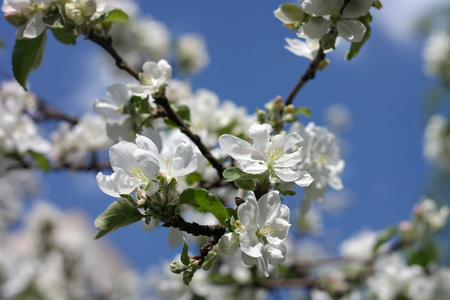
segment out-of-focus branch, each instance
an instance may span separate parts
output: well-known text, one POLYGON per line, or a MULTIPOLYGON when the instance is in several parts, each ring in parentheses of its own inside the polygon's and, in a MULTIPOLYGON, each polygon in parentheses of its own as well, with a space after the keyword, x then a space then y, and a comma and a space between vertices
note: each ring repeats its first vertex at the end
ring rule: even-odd
POLYGON ((78 123, 78 119, 75 117, 67 114, 49 105, 43 100, 39 98, 37 98, 37 106, 39 113, 33 116, 34 121, 40 121, 44 120, 53 119, 63 120, 68 122, 72 125, 76 125, 78 123))
POLYGON ((325 58, 324 50, 320 47, 314 59, 310 64, 308 68, 299 80, 285 100, 285 104, 286 106, 290 104, 292 104, 294 98, 301 88, 305 85, 307 81, 314 78, 317 70, 321 61, 325 58))

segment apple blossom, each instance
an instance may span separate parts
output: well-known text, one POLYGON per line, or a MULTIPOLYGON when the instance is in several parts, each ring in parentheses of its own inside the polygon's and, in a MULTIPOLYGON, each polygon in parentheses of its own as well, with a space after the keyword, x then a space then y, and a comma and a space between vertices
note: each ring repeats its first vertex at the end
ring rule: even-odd
POLYGON ((240 205, 237 212, 239 220, 236 223, 236 232, 227 233, 219 240, 219 247, 224 254, 231 254, 235 252, 239 246, 242 251, 242 260, 247 265, 253 265, 259 260, 265 276, 269 276, 268 269, 268 264, 275 265, 284 262, 286 253, 286 247, 283 243, 287 236, 290 226, 289 222, 290 212, 289 208, 281 203, 278 191, 272 191, 264 195, 257 201, 253 192, 249 191, 245 203, 240 205))
POLYGON ((159 87, 168 83, 172 76, 172 68, 166 60, 162 59, 158 63, 150 61, 144 63, 143 67, 143 72, 139 74, 139 79, 140 85, 134 85, 130 84, 127 86, 130 91, 141 96, 150 96, 157 91, 159 87))
POLYGON ((336 29, 339 35, 348 41, 353 42, 360 42, 364 36, 366 29, 363 23, 355 19, 367 13, 372 6, 373 0, 354 0, 350 1, 338 0, 304 0, 301 5, 303 10, 307 13, 313 16, 308 22, 300 26, 298 34, 301 37, 313 39, 317 39, 326 34, 330 26, 336 26, 336 29), (324 16, 329 16, 329 18, 324 18, 324 16))
POLYGON ((300 149, 290 152, 291 149, 303 140, 297 133, 291 133, 286 136, 279 134, 272 137, 270 135, 272 128, 270 124, 253 124, 249 130, 249 136, 253 141, 253 145, 244 140, 228 134, 222 135, 219 139, 219 144, 222 150, 240 163, 240 167, 244 172, 252 174, 261 174, 269 170, 272 183, 281 180, 287 182, 291 182, 295 181, 299 186, 308 186, 312 180, 311 176, 305 171, 294 169, 302 160, 302 155, 300 149))
POLYGON ((120 197, 121 194, 128 194, 134 192, 144 192, 148 196, 153 195, 158 190, 159 184, 152 179, 160 171, 160 160, 157 154, 158 150, 155 144, 149 139, 141 135, 137 135, 135 143, 125 141, 121 141, 115 145, 111 147, 109 151, 111 166, 114 172, 112 175, 105 175, 101 172, 97 174, 97 183, 100 189, 105 193, 114 197, 120 197))

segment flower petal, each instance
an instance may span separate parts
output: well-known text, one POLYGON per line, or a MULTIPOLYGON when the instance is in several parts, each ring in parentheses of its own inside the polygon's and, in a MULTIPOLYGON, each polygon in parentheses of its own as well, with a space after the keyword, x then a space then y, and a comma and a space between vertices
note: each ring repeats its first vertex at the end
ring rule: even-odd
POLYGON ((134 159, 135 158, 138 163, 140 168, 143 173, 147 178, 149 181, 159 172, 160 168, 160 158, 156 155, 158 154, 139 148, 133 152, 134 159))
POLYGON ((147 137, 142 135, 137 134, 136 139, 136 146, 142 149, 156 154, 158 153, 158 149, 154 142, 147 137))
POLYGON ((321 38, 322 36, 326 34, 331 24, 331 21, 323 19, 324 18, 313 18, 308 22, 300 27, 297 35, 302 38, 317 39, 321 38))
POLYGON ((239 238, 237 234, 233 232, 229 232, 231 233, 224 234, 220 239, 218 244, 220 252, 224 254, 234 254, 237 250, 239 247, 239 238))
POLYGON ((222 150, 233 158, 239 161, 242 160, 253 160, 257 159, 258 160, 263 161, 263 158, 260 153, 256 151, 250 143, 232 135, 226 134, 219 137, 219 144, 222 150))
POLYGON ((272 129, 271 125, 267 124, 253 124, 249 129, 249 136, 253 141, 253 148, 257 151, 263 154, 268 147, 270 138, 270 133, 272 129))
POLYGON ((132 153, 138 148, 135 144, 127 141, 120 141, 120 142, 112 146, 109 151, 110 163, 112 168, 115 172, 119 169, 121 169, 127 173, 131 173, 137 165, 137 162, 132 153))
POLYGON ((272 265, 280 264, 284 262, 287 250, 286 246, 283 244, 279 244, 281 245, 266 245, 264 251, 268 258, 268 262, 272 265))
POLYGON ((102 173, 98 173, 96 179, 99 187, 104 193, 113 197, 120 197, 120 194, 128 194, 134 191, 142 182, 142 181, 136 178, 131 177, 119 168, 116 172, 109 176, 102 173))
POLYGON ((245 229, 249 228, 250 229, 256 229, 258 222, 259 217, 258 204, 256 200, 255 196, 253 192, 249 191, 246 200, 246 202, 240 205, 237 211, 238 218, 245 229))
POLYGON ((262 228, 267 224, 271 224, 275 219, 278 215, 281 202, 281 199, 278 191, 272 191, 266 194, 265 194, 260 198, 258 202, 259 214, 259 227, 262 228))
POLYGON ((373 0, 351 0, 345 7, 341 16, 344 18, 350 18, 352 19, 357 18, 367 13, 371 7, 373 3, 373 0))
POLYGON ((198 160, 200 156, 200 153, 194 145, 185 139, 181 141, 180 145, 176 148, 171 167, 172 167, 171 173, 173 177, 183 176, 191 173, 195 171, 198 167, 198 160))
POLYGON ((303 0, 301 5, 304 11, 314 16, 318 16, 333 15, 338 14, 340 10, 344 4, 344 0, 303 0))
POLYGON ((27 39, 33 39, 37 37, 42 33, 43 33, 46 28, 46 26, 42 18, 43 18, 43 14, 41 13, 37 13, 28 20, 25 26, 25 29, 23 33, 23 37, 27 39))
POLYGON ((337 28, 339 35, 343 37, 345 39, 350 42, 360 42, 363 38, 366 31, 366 27, 365 26, 362 22, 355 20, 339 20, 337 23, 337 28))

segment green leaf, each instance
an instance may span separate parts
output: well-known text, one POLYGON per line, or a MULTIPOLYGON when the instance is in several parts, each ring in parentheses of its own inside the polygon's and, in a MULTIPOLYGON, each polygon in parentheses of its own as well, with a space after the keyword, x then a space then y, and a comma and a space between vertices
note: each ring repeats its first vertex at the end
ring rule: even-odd
POLYGON ((66 31, 68 30, 64 28, 52 28, 51 30, 55 38, 60 42, 67 45, 74 45, 76 44, 76 40, 78 36, 74 35, 70 32, 66 31))
POLYGON ((295 191, 289 190, 282 190, 276 187, 274 187, 275 189, 279 191, 281 195, 286 196, 293 196, 297 193, 295 191))
POLYGON ((431 241, 430 241, 421 245, 412 251, 410 255, 409 256, 409 265, 419 265, 425 268, 430 262, 438 263, 439 261, 439 249, 437 245, 431 241))
POLYGON ((183 274, 183 283, 188 286, 191 281, 193 277, 195 272, 198 269, 190 269, 186 270, 183 274))
POLYGON ((51 166, 49 161, 43 154, 35 152, 31 150, 27 151, 27 152, 33 159, 38 165, 38 166, 46 172, 47 172, 50 170, 51 166))
POLYGON ((183 236, 184 243, 181 255, 181 261, 185 266, 189 266, 191 264, 189 255, 188 253, 189 247, 188 243, 184 237, 183 236))
POLYGON ((217 259, 218 255, 215 251, 210 251, 205 258, 203 263, 202 265, 202 269, 206 271, 210 269, 212 266, 215 260, 217 259))
POLYGON ((37 69, 41 63, 44 54, 46 39, 46 30, 40 35, 33 39, 21 39, 16 40, 13 51, 12 58, 12 63, 14 76, 20 85, 26 90, 26 85, 27 79, 31 71, 37 69))
POLYGON ((372 251, 373 254, 376 254, 381 245, 382 245, 385 243, 394 236, 397 232, 397 227, 390 227, 392 228, 387 228, 384 232, 380 234, 376 243, 372 251))
POLYGON ((127 14, 123 11, 119 9, 113 9, 113 10, 106 12, 103 16, 103 23, 125 23, 129 21, 129 18, 127 14))
POLYGON ((182 204, 186 204, 191 206, 198 211, 204 213, 209 212, 213 214, 220 222, 223 226, 227 217, 227 212, 225 208, 218 198, 204 189, 194 188, 189 188, 181 193, 179 203, 182 204))
POLYGON ((228 207, 226 207, 227 214, 227 218, 230 219, 231 219, 233 216, 236 221, 238 219, 236 210, 232 208, 228 207))
POLYGON ((128 200, 123 198, 120 198, 109 206, 103 213, 96 218, 94 224, 99 230, 94 238, 97 239, 119 228, 132 224, 141 220, 144 216, 139 211, 135 205, 128 200))
MULTIPOLYGON (((190 119, 190 111, 188 106, 184 105, 178 105, 172 104, 174 105, 171 105, 173 110, 177 113, 184 122, 189 123, 190 119)), ((175 128, 179 127, 173 121, 167 118, 164 119, 165 124, 171 127, 175 128)))
POLYGON ((311 116, 311 112, 309 108, 305 107, 300 107, 295 109, 295 114, 301 114, 306 116, 309 117, 311 116))
POLYGON ((56 10, 46 14, 43 18, 43 21, 47 27, 54 29, 59 28, 64 28, 64 26, 65 22, 63 17, 59 11, 60 10, 56 10))
POLYGON ((371 31, 370 22, 372 21, 372 17, 369 12, 367 15, 363 16, 358 19, 360 21, 365 25, 366 29, 365 35, 361 41, 362 42, 355 43, 351 43, 351 45, 345 56, 345 59, 349 60, 356 56, 364 44, 369 38, 371 35, 371 31))
POLYGON ((225 180, 231 182, 240 179, 244 180, 251 179, 260 179, 265 174, 250 174, 246 173, 240 169, 235 167, 231 167, 231 168, 226 169, 223 173, 225 180))
POLYGON ((235 180, 234 182, 237 187, 246 190, 254 190, 255 184, 253 180, 251 179, 237 179, 239 180, 235 180))
POLYGON ((185 179, 187 184, 190 185, 191 185, 197 182, 200 182, 202 178, 201 174, 197 172, 190 173, 192 174, 187 175, 185 179))

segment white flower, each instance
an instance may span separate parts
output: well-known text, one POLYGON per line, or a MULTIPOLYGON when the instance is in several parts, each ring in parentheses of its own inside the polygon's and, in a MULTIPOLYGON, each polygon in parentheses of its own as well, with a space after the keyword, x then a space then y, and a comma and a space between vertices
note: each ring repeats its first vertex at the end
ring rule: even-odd
POLYGON ((286 136, 279 134, 272 137, 269 135, 273 128, 268 124, 253 124, 249 130, 249 136, 253 141, 253 145, 244 140, 228 134, 222 135, 219 139, 219 144, 223 151, 239 162, 242 170, 247 173, 254 174, 261 174, 269 170, 272 181, 276 182, 280 179, 286 182, 291 182, 295 181, 299 186, 307 186, 311 183, 312 179, 308 173, 304 171, 298 171, 293 168, 300 163, 302 159, 302 155, 299 149, 289 153, 291 149, 303 140, 297 133, 291 133, 286 136))
POLYGON ((429 119, 424 135, 424 146, 423 153, 424 151, 424 156, 439 167, 445 169, 450 169, 450 135, 448 131, 449 124, 444 116, 440 115, 434 115, 429 119))
POLYGON ((325 34, 326 34, 331 25, 335 25, 339 35, 348 41, 353 42, 360 42, 364 36, 366 29, 363 23, 355 19, 367 13, 372 5, 373 0, 353 0, 347 3, 346 6, 344 0, 304 0, 301 5, 304 11, 313 16, 310 20, 299 28, 298 36, 306 38, 315 39, 321 38, 325 34), (324 19, 323 16, 330 16, 324 19), (341 14, 341 10, 345 6, 341 14))
POLYGON ((138 191, 143 191, 149 196, 153 195, 159 187, 158 183, 153 181, 153 177, 159 172, 160 166, 160 160, 157 154, 158 150, 155 144, 149 139, 143 136, 137 135, 136 139, 136 143, 122 141, 111 147, 109 152, 111 165, 114 172, 112 175, 105 175, 101 172, 97 174, 97 183, 100 189, 105 193, 114 197, 120 197, 120 194, 127 194, 138 191))
POLYGON ((376 232, 365 230, 358 234, 342 242, 340 246, 340 252, 342 256, 351 260, 358 260, 363 262, 372 258, 374 254, 373 251, 379 236, 376 232))
POLYGON ((43 18, 49 5, 53 4, 53 0, 43 0, 39 1, 35 0, 4 0, 2 7, 2 11, 5 12, 5 18, 27 17, 26 23, 18 28, 16 35, 16 39, 31 39, 35 38, 45 31, 46 27, 43 18))
POLYGON ((289 222, 290 212, 288 207, 282 204, 278 191, 272 191, 264 195, 257 201, 254 193, 250 191, 245 203, 240 205, 237 212, 239 220, 237 223, 238 227, 235 233, 229 233, 223 236, 219 242, 219 246, 222 252, 227 254, 235 252, 239 244, 242 251, 242 258, 244 263, 248 265, 254 265, 258 259, 261 264, 265 276, 269 276, 268 269, 268 264, 275 265, 284 262, 286 253, 286 247, 283 243, 287 236, 290 226, 289 222), (237 233, 239 237, 239 243, 237 243, 237 233))
POLYGON ((197 170, 201 154, 197 147, 193 145, 188 139, 183 139, 177 142, 178 146, 173 150, 175 148, 170 148, 169 152, 164 150, 169 148, 165 144, 161 156, 160 171, 169 181, 173 178, 178 178, 178 177, 187 175, 197 170), (171 153, 168 155, 164 155, 164 152, 171 153))
POLYGON ((423 219, 429 226, 436 230, 440 229, 445 226, 447 220, 450 213, 449 205, 443 205, 439 210, 436 203, 434 200, 428 198, 423 200, 420 204, 416 205, 414 208, 416 215, 423 219))
POLYGON ((166 60, 162 59, 158 63, 150 61, 144 63, 143 68, 143 72, 139 74, 139 80, 140 84, 139 86, 133 85, 128 85, 128 89, 134 93, 141 95, 152 95, 162 85, 168 83, 172 76, 172 68, 166 60))
POLYGON ((197 72, 206 67, 209 62, 209 57, 204 39, 201 35, 197 34, 183 34, 177 41, 177 49, 178 59, 183 70, 188 73, 193 73, 197 72))
POLYGON ((439 75, 440 73, 445 71, 446 61, 448 64, 448 57, 450 54, 450 36, 448 32, 444 30, 440 30, 432 32, 426 41, 424 46, 423 55, 425 62, 425 70, 428 75, 439 75))
POLYGON ((337 190, 342 189, 343 185, 339 176, 342 172, 345 164, 340 155, 340 150, 335 135, 323 127, 316 126, 311 122, 304 128, 299 122, 293 125, 290 131, 298 132, 304 139, 300 145, 303 146, 304 154, 304 159, 299 166, 301 170, 306 170, 314 179, 310 186, 304 189, 305 196, 302 205, 302 209, 305 213, 309 206, 309 200, 321 200, 327 188, 327 184, 337 190))

